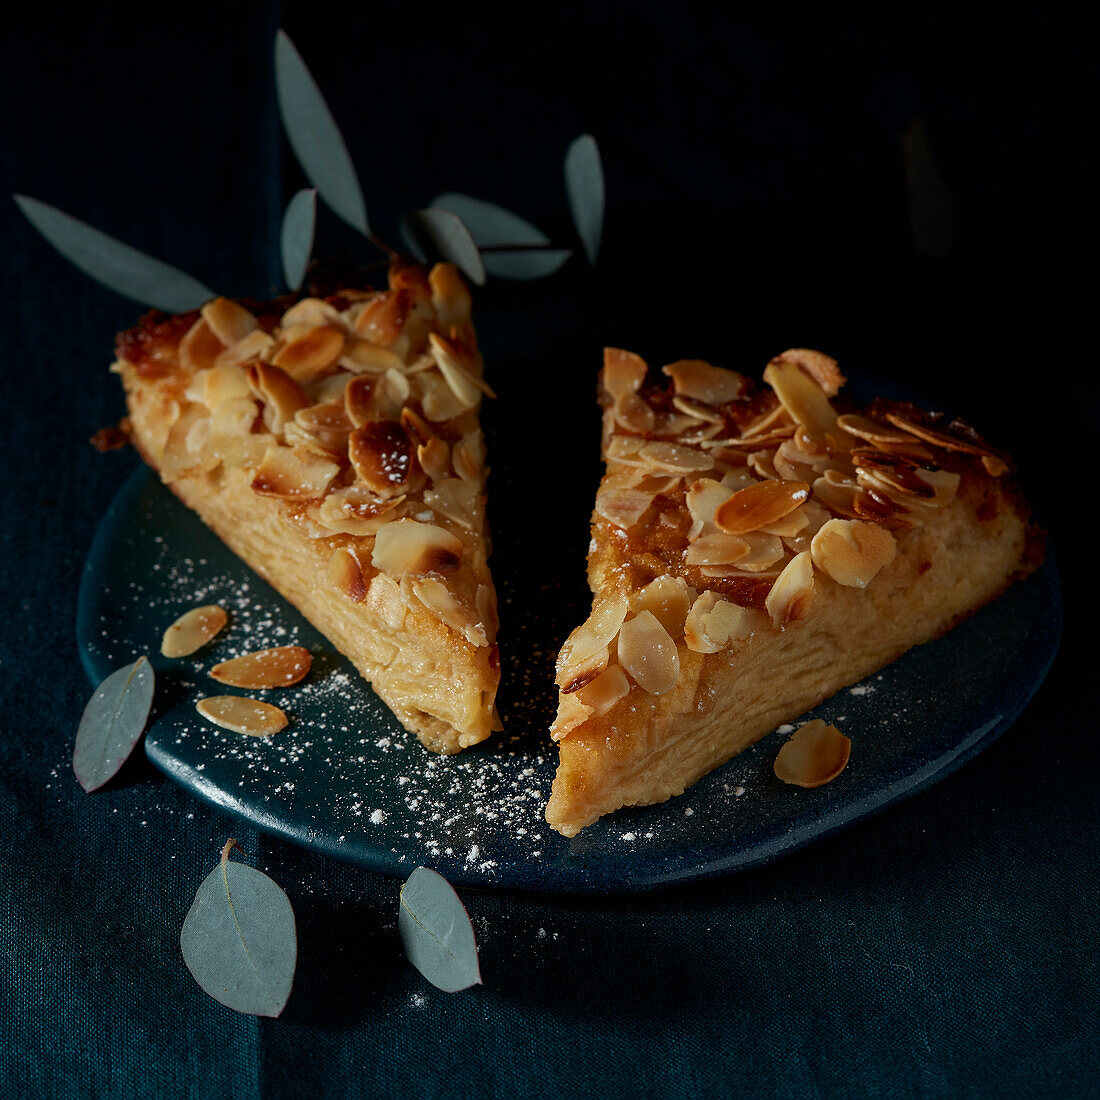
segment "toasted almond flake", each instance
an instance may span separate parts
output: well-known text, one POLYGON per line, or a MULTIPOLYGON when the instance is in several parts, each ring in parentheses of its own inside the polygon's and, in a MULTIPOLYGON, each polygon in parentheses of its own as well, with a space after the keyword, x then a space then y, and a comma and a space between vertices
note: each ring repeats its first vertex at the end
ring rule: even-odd
POLYGON ((212 367, 223 350, 223 345, 204 318, 200 316, 180 341, 177 352, 180 364, 187 370, 194 372, 212 367))
POLYGON ((848 517, 856 516, 855 497, 858 491, 858 486, 853 479, 845 478, 837 478, 834 471, 829 471, 813 483, 813 492, 815 499, 832 511, 848 517))
POLYGON ((193 608, 179 616, 173 624, 167 628, 162 638, 161 652, 164 657, 176 658, 190 655, 211 641, 226 625, 228 617, 224 609, 217 605, 206 605, 193 608))
POLYGON ((797 364, 815 381, 828 397, 835 397, 847 380, 840 371, 836 360, 818 351, 802 348, 787 349, 772 362, 797 364))
POLYGON ((726 648, 735 641, 748 637, 768 624, 768 617, 760 610, 745 608, 723 599, 716 593, 710 591, 700 594, 693 604, 685 620, 684 636, 688 649, 701 653, 715 653, 726 648))
POLYGON ((267 333, 257 328, 235 344, 221 352, 216 359, 217 365, 240 365, 267 357, 275 345, 274 339, 267 333))
POLYGON ((238 365, 229 364, 216 366, 200 373, 197 380, 201 385, 201 400, 211 411, 224 402, 238 398, 251 396, 248 376, 244 368, 238 365))
POLYGON ((438 438, 432 438, 417 447, 417 457, 419 464, 431 481, 436 482, 441 481, 449 477, 451 471, 450 446, 446 441, 438 438))
POLYGON ((480 584, 477 590, 475 600, 475 604, 478 614, 491 633, 495 634, 499 627, 499 620, 497 612, 496 595, 491 585, 480 584))
POLYGON ((361 427, 376 418, 373 397, 375 387, 377 383, 375 379, 364 376, 354 376, 348 381, 344 391, 345 411, 350 422, 356 427, 361 427))
POLYGON ((794 432, 796 425, 791 419, 787 411, 781 403, 777 403, 772 409, 761 414, 742 430, 742 440, 754 440, 753 446, 766 445, 766 438, 776 436, 780 439, 789 438, 794 432))
POLYGON ((784 538, 794 537, 806 529, 809 521, 805 508, 809 502, 806 502, 794 511, 772 524, 765 525, 760 528, 761 533, 774 535, 784 538))
POLYGON ((285 335, 285 342, 271 360, 272 364, 280 368, 297 381, 303 384, 311 382, 329 368, 335 366, 343 351, 345 336, 342 328, 332 325, 325 325, 320 327, 293 329, 285 335))
POLYGON ((725 422, 722 415, 705 405, 687 398, 678 395, 673 398, 672 403, 674 408, 695 420, 702 421, 717 426, 723 426, 725 422))
POLYGON ((765 481, 734 492, 729 498, 716 509, 713 522, 720 530, 729 534, 739 534, 751 532, 781 520, 795 510, 809 498, 810 486, 804 482, 779 479, 765 481))
POLYGON ((372 555, 372 565, 377 569, 394 577, 452 572, 458 568, 462 558, 462 544, 456 536, 438 526, 407 519, 387 523, 378 531, 372 555))
POLYGON ((222 402, 214 411, 211 417, 207 446, 209 451, 223 462, 227 468, 254 467, 259 465, 267 448, 272 443, 269 435, 253 432, 258 413, 257 403, 250 395, 222 402))
POLYGON ((851 741, 836 728, 819 719, 814 719, 802 725, 781 748, 774 763, 775 776, 785 783, 805 788, 819 787, 837 777, 844 769, 850 758, 851 741))
POLYGON ((342 547, 336 550, 329 560, 327 571, 328 578, 346 598, 355 603, 361 603, 366 596, 367 588, 366 583, 358 557, 353 550, 342 547))
POLYGON ((606 490, 601 487, 595 499, 595 512, 616 526, 624 530, 631 528, 637 523, 648 509, 653 500, 653 494, 634 489, 621 489, 611 488, 606 490))
POLYGON ((760 479, 773 481, 789 479, 783 479, 776 469, 773 461, 774 451, 754 451, 746 457, 748 466, 760 479))
POLYGON ((495 394, 485 381, 476 373, 476 364, 469 361, 463 362, 460 350, 455 344, 432 332, 429 336, 429 348, 441 373, 457 399, 467 409, 474 408, 479 402, 482 393, 491 398, 495 398, 495 394))
POLYGON ((405 367, 401 356, 389 348, 382 347, 354 337, 346 339, 343 352, 338 361, 339 365, 354 373, 380 374, 392 369, 401 370, 405 367))
POLYGON ((277 445, 268 446, 251 482, 252 489, 260 494, 302 500, 321 499, 339 472, 339 466, 334 462, 301 446, 289 447, 277 445))
POLYGON ((438 423, 445 422, 458 416, 470 407, 460 400, 439 371, 434 369, 416 375, 415 378, 424 414, 429 420, 438 423))
POLYGON ((459 478, 444 478, 433 483, 432 488, 425 490, 423 497, 424 503, 435 512, 470 530, 477 529, 480 510, 480 487, 475 483, 459 478))
POLYGON ((269 430, 276 434, 281 433, 286 423, 291 420, 299 409, 306 407, 309 403, 301 387, 283 371, 275 366, 261 362, 251 364, 248 368, 248 381, 253 393, 265 403, 264 419, 269 430))
POLYGON ((383 573, 378 573, 373 578, 368 588, 367 605, 370 611, 376 615, 393 631, 400 631, 404 628, 409 608, 408 600, 400 585, 383 573))
POLYGON ((472 304, 470 292, 454 264, 446 263, 436 263, 428 274, 432 305, 440 324, 447 328, 456 323, 470 320, 472 304))
POLYGON ((746 539, 721 532, 705 534, 693 540, 686 549, 684 555, 685 564, 694 566, 735 564, 747 556, 751 545, 746 539))
POLYGON ((675 687, 679 678, 679 658, 675 642, 653 612, 643 611, 623 623, 619 632, 617 653, 620 665, 643 690, 654 695, 663 695, 675 687))
POLYGON ((403 425, 393 420, 381 420, 367 423, 351 432, 348 442, 348 455, 360 480, 374 492, 389 495, 403 491, 409 480, 413 458, 413 443, 403 425))
POLYGON ((480 484, 486 456, 484 437, 479 429, 466 434, 452 449, 452 461, 456 472, 462 479, 480 484))
POLYGON ((255 316, 241 305, 227 298, 219 297, 205 304, 201 309, 201 316, 224 347, 231 347, 246 337, 259 326, 255 316))
POLYGON ((280 326, 283 330, 298 327, 305 329, 326 326, 344 328, 344 319, 334 305, 321 299, 309 297, 299 300, 282 315, 280 326))
POLYGON ((710 455, 690 447, 663 441, 646 442, 638 452, 639 457, 652 468, 673 473, 699 473, 714 467, 714 458, 710 455))
POLYGON ((941 470, 933 470, 923 469, 918 471, 918 476, 925 480, 934 490, 936 503, 941 505, 950 501, 956 494, 962 477, 957 473, 941 470))
POLYGON ((714 366, 702 360, 680 360, 662 368, 663 373, 672 379, 676 394, 710 406, 717 407, 738 399, 744 389, 745 379, 739 373, 714 366))
POLYGON ((814 583, 812 558, 810 552, 803 552, 796 555, 786 566, 776 580, 765 601, 765 606, 774 626, 780 629, 804 616, 812 599, 814 583))
POLYGON ((798 424, 804 425, 818 435, 835 431, 837 416, 820 384, 796 361, 779 357, 771 361, 764 372, 764 381, 771 386, 792 419, 798 424))
POLYGON ((300 682, 310 671, 312 660, 310 652, 301 646, 289 645, 250 652, 215 665, 208 673, 212 678, 230 686, 255 690, 289 686, 300 682))
POLYGON ((986 471, 992 476, 1000 476, 1009 471, 1010 466, 990 449, 970 442, 915 422, 894 413, 887 413, 887 419, 895 426, 933 446, 949 451, 963 453, 981 457, 986 471))
POLYGON ((703 478, 691 483, 685 496, 686 504, 689 514, 702 533, 714 533, 714 512, 733 495, 733 490, 710 478, 703 478))
POLYGON ((485 628, 478 615, 459 599, 445 583, 435 578, 416 579, 412 584, 412 590, 417 599, 455 631, 465 637, 468 642, 476 647, 488 646, 488 640, 485 628))
POLYGON ((875 523, 855 520, 832 519, 822 526, 812 540, 811 549, 814 564, 839 584, 863 589, 881 570, 892 562, 896 554, 896 540, 890 531, 875 523))
POLYGON ((239 696, 218 696, 202 699, 195 705, 198 713, 220 727, 251 736, 269 736, 285 728, 289 721, 286 713, 276 706, 261 701, 239 696))
POLYGON ((577 691, 575 697, 596 716, 604 715, 621 699, 629 693, 630 685, 626 675, 618 665, 611 665, 577 691))
POLYGON ((617 396, 613 409, 613 415, 616 421, 629 431, 638 434, 643 434, 653 431, 656 424, 656 415, 653 409, 642 397, 634 393, 627 393, 617 396))
POLYGON ((391 290, 376 295, 364 306, 356 321, 356 331, 366 342, 382 347, 389 347, 397 340, 414 305, 413 295, 406 289, 391 290))
POLYGON ((359 536, 375 535, 383 524, 401 516, 400 506, 406 497, 380 498, 361 485, 354 485, 327 493, 318 510, 317 521, 327 529, 327 533, 333 532, 359 536))
POLYGON ((695 598, 695 591, 682 578, 665 575, 656 578, 643 588, 634 599, 631 606, 634 613, 648 611, 656 617, 669 635, 676 641, 683 637, 685 619, 695 598))
POLYGON ((565 641, 556 662, 556 683, 567 693, 577 690, 606 667, 608 659, 608 647, 618 632, 628 612, 628 602, 624 597, 616 595, 604 601, 594 608, 588 619, 574 630, 565 641))
POLYGON ((401 410, 400 420, 412 439, 419 445, 426 444, 436 438, 435 432, 431 424, 426 420, 413 408, 406 407, 401 410))
POLYGON ((347 444, 348 438, 353 426, 347 414, 344 402, 340 401, 310 406, 295 412, 295 422, 325 447, 332 450, 342 450, 347 444))
POLYGON ((635 393, 640 389, 646 377, 648 369, 645 361, 639 355, 617 348, 604 348, 603 359, 602 384, 607 393, 614 399, 623 395, 635 393))

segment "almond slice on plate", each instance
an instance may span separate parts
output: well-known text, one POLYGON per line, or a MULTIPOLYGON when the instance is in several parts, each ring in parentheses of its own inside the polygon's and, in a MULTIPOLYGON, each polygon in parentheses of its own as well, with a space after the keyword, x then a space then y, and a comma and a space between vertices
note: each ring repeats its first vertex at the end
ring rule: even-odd
POLYGON ((176 658, 190 655, 211 641, 226 625, 228 617, 224 609, 217 605, 206 605, 193 608, 179 616, 163 635, 161 650, 163 657, 176 658))
POLYGON ((222 662, 211 669, 209 675, 220 682, 236 687, 248 689, 265 689, 293 685, 303 679, 309 672, 312 661, 311 653, 303 647, 290 645, 256 651, 222 662))
POLYGON ((781 748, 774 763, 776 777, 785 783, 806 788, 821 786, 835 778, 844 770, 850 755, 851 741, 836 728, 819 719, 814 719, 802 725, 781 748))
POLYGON ((218 726, 252 736, 269 736, 285 728, 289 720, 284 711, 273 705, 241 696, 216 696, 200 700, 196 705, 198 713, 218 726))

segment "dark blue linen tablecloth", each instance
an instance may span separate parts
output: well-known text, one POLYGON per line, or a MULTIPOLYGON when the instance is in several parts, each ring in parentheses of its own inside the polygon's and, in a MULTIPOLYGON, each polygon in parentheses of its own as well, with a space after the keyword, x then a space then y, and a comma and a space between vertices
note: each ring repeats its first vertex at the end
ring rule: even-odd
MULTIPOLYGON (((609 209, 605 263, 595 275, 573 267, 548 284, 488 287, 477 300, 490 372, 513 379, 513 409, 556 382, 588 392, 601 344, 619 342, 656 358, 701 355, 751 371, 782 347, 808 343, 943 395, 1014 452, 1058 545, 1068 603, 1063 650, 1046 684, 1014 728, 975 762, 918 798, 770 867, 718 882, 633 898, 593 900, 463 892, 480 942, 484 987, 449 996, 432 989, 404 962, 396 932, 397 883, 244 831, 182 793, 137 755, 108 789, 85 796, 70 771, 72 736, 89 691, 75 652, 73 621, 82 560, 104 509, 137 460, 130 451, 97 456, 85 439, 121 414, 117 382, 105 372, 114 335, 141 312, 89 282, 46 249, 8 203, 3 209, 0 611, 0 1082, 13 1097, 592 1096, 1099 1096, 1095 660, 1093 505, 1097 357, 1093 277, 1071 261, 1095 255, 1096 42, 1030 4, 964 18, 932 4, 868 18, 823 4, 797 23, 742 11, 641 6, 545 11, 534 28, 516 13, 441 6, 340 13, 310 6, 205 8, 196 5, 129 20, 116 9, 24 14, 9 30, 3 76, 8 116, 3 185, 51 201, 231 294, 268 292, 279 285, 276 227, 283 203, 300 181, 279 135, 269 65, 274 27, 287 24, 327 91, 360 167, 374 224, 389 236, 399 213, 451 188, 506 203, 565 238, 559 156, 575 133, 596 132, 607 164, 609 209), (300 961, 293 995, 279 1021, 241 1018, 204 997, 181 963, 177 939, 184 913, 228 834, 288 892, 299 921, 300 961), (900 134, 922 117, 951 198, 919 206, 941 258, 916 255, 910 230, 900 134)), ((583 539, 562 533, 562 585, 583 589, 583 539)), ((318 250, 366 252, 326 214, 318 250)), ((557 429, 594 453, 589 412, 557 429)))

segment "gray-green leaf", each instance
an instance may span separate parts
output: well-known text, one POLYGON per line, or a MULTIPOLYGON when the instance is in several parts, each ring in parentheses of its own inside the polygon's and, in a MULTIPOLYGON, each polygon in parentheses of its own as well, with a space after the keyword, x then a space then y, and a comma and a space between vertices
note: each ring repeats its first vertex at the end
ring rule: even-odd
POLYGON ((584 246, 589 263, 595 264, 601 244, 605 204, 605 190, 601 159, 595 138, 590 134, 584 134, 573 141, 567 151, 564 164, 565 188, 574 224, 584 246))
POLYGON ((370 233, 362 190, 344 140, 319 88, 289 36, 280 29, 276 36, 275 57, 275 72, 278 102, 284 127, 293 150, 305 174, 324 200, 336 214, 366 237, 370 233))
POLYGON ((100 684, 85 708, 78 729, 73 758, 74 771, 83 789, 92 792, 107 783, 119 770, 134 748, 144 729, 152 703, 154 688, 154 672, 147 658, 143 656, 132 664, 115 671, 100 684))
POLYGON ((427 208, 407 214, 401 220, 401 233, 406 246, 422 264, 437 258, 456 264, 477 286, 485 283, 485 267, 476 242, 461 218, 450 211, 437 208, 427 208))
POLYGON ((460 193, 443 193, 432 202, 432 207, 451 211, 464 222, 482 253, 485 270, 490 275, 521 280, 542 278, 558 270, 573 253, 569 250, 547 248, 551 240, 533 224, 501 206, 460 193), (532 245, 531 249, 512 249, 496 252, 486 250, 517 245, 532 245))
POLYGON ((288 897, 272 879, 250 866, 228 862, 228 854, 235 841, 227 842, 219 864, 200 885, 181 930, 180 944, 185 964, 201 988, 214 999, 237 1012, 276 1018, 285 1006, 291 991, 296 965, 297 948, 295 918, 288 897))
POLYGON ((214 292, 192 277, 121 242, 52 206, 23 195, 15 195, 14 199, 22 212, 43 237, 62 255, 83 272, 110 289, 143 304, 174 313, 185 312, 198 307, 215 296, 214 292))
POLYGON ((443 877, 428 868, 420 867, 414 871, 401 889, 399 911, 399 931, 407 958, 426 979, 442 991, 455 992, 481 983, 476 943, 470 919, 455 891, 443 877))
POLYGON ((300 287, 310 260, 314 238, 316 210, 316 189, 302 189, 295 194, 288 204, 283 219, 280 238, 281 252, 285 278, 289 289, 296 290, 300 287))

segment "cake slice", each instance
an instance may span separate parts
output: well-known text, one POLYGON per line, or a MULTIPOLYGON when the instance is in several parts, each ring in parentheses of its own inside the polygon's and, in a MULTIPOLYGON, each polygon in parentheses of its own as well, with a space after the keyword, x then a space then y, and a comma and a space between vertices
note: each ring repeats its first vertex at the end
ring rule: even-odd
POLYGON ((454 266, 421 267, 394 263, 386 291, 343 286, 337 293, 257 304, 218 298, 191 314, 169 317, 153 313, 118 339, 116 365, 127 394, 130 439, 161 478, 230 548, 301 611, 360 671, 407 729, 433 751, 450 754, 488 738, 494 724, 494 700, 499 679, 494 588, 489 574, 485 513, 485 450, 477 414, 486 386, 470 316, 470 294, 454 266))
POLYGON ((904 404, 879 400, 859 409, 839 395, 844 380, 833 359, 812 350, 794 349, 770 361, 761 390, 737 373, 694 360, 672 363, 658 382, 641 357, 608 348, 600 383, 606 472, 596 498, 589 563, 593 613, 566 641, 557 662, 559 708, 551 730, 561 756, 545 818, 568 837, 617 807, 663 802, 782 723, 949 629, 1040 563, 1042 542, 1010 473, 1010 462, 967 427, 904 404))

